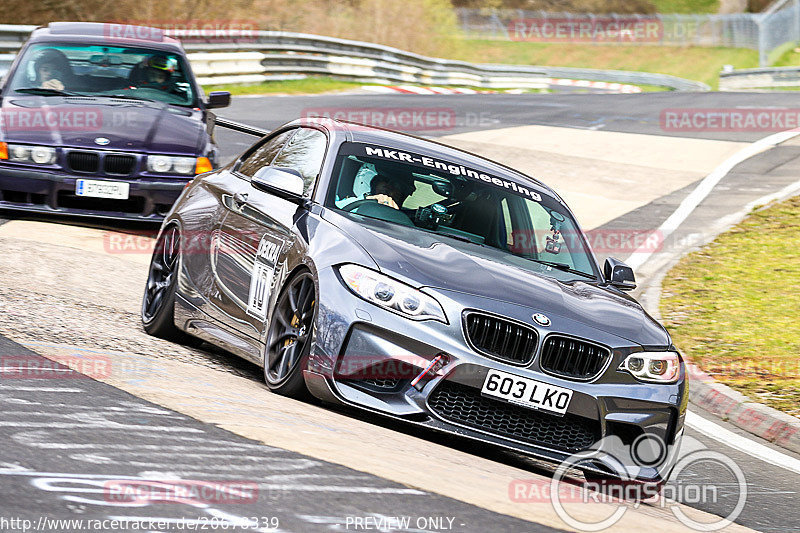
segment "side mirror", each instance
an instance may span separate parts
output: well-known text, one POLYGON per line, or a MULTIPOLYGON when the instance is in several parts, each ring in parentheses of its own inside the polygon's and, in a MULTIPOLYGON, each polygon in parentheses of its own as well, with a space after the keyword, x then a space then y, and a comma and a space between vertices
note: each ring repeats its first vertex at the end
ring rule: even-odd
POLYGON ((212 91, 208 96, 208 101, 206 107, 207 109, 222 108, 230 106, 231 96, 230 92, 224 91, 212 91))
POLYGON ((605 260, 604 269, 604 273, 605 281, 611 285, 619 289, 625 291, 636 289, 636 283, 634 273, 631 267, 620 261, 614 258, 609 258, 605 260))
POLYGON ((305 184, 303 178, 297 170, 289 168, 267 166, 258 170, 251 179, 251 185, 255 188, 294 202, 299 203, 305 202, 303 195, 305 184))

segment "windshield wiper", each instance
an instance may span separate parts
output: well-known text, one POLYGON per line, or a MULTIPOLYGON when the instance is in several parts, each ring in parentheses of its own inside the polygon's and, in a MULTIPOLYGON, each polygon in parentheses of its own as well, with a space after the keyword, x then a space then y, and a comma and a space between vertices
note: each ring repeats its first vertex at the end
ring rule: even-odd
POLYGON ((181 104, 177 103, 167 102, 161 100, 146 98, 138 96, 118 94, 114 94, 112 95, 97 95, 111 98, 124 99, 138 101, 143 101, 156 103, 170 106, 174 106, 184 108, 192 107, 192 104, 181 104))
POLYGON ((476 241, 468 237, 454 234, 431 231, 438 236, 445 236, 457 240, 481 246, 485 246, 484 244, 476 241))
POLYGON ((559 270, 575 274, 581 275, 588 278, 596 279, 596 275, 574 269, 568 264, 537 259, 527 258, 531 261, 558 269, 559 270))
MULTIPOLYGON (((98 95, 113 98, 132 100, 142 101, 155 102, 159 102, 156 100, 137 96, 122 94, 114 94, 110 95, 98 95)), ((165 102, 160 102, 163 103, 165 102)))
POLYGON ((79 93, 71 92, 47 88, 37 87, 30 87, 26 88, 14 89, 15 92, 23 93, 40 95, 45 96, 83 96, 79 93))

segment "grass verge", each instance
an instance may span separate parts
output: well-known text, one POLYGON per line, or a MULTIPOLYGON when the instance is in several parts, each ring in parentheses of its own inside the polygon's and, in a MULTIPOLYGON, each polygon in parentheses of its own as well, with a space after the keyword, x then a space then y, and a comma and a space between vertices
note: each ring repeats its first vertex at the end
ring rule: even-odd
POLYGON ((641 71, 667 74, 706 83, 714 89, 718 88, 718 75, 724 65, 730 64, 737 68, 758 67, 758 51, 736 48, 605 45, 548 43, 477 40, 466 40, 454 58, 478 63, 498 63, 641 71))
POLYGON ((745 220, 701 250, 683 258, 664 280, 661 304, 661 312, 678 348, 713 377, 755 400, 800 417, 800 196, 756 211, 745 220))
POLYGON ((363 83, 340 80, 327 77, 308 77, 300 80, 270 81, 254 84, 238 84, 205 86, 204 90, 208 93, 212 91, 229 91, 233 95, 283 94, 309 94, 340 91, 362 87, 363 83))
POLYGON ((690 14, 709 13, 713 14, 718 12, 720 5, 720 0, 649 0, 655 7, 658 12, 666 14, 677 13, 690 14))

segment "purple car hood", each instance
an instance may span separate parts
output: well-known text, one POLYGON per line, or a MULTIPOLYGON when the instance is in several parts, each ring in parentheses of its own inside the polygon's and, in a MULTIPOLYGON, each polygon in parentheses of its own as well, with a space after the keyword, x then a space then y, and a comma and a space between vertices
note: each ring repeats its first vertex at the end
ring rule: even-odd
POLYGON ((178 108, 157 102, 125 100, 106 97, 93 97, 29 96, 5 96, 0 113, 0 137, 3 141, 85 148, 99 148, 115 150, 186 154, 195 155, 202 150, 201 142, 205 138, 201 112, 197 110, 178 108))

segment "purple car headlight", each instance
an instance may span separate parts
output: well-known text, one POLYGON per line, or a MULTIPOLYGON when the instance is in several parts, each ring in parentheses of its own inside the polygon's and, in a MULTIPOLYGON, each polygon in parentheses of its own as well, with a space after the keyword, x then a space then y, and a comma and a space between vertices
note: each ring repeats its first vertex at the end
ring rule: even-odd
POLYGON ((55 148, 47 146, 39 146, 15 144, 8 143, 7 147, 8 157, 9 161, 21 163, 31 163, 45 165, 49 165, 54 163, 56 158, 56 152, 55 148))
POLYGON ((147 167, 148 171, 163 174, 167 174, 194 175, 197 168, 198 158, 190 157, 177 157, 162 155, 149 155, 147 159, 147 167))

